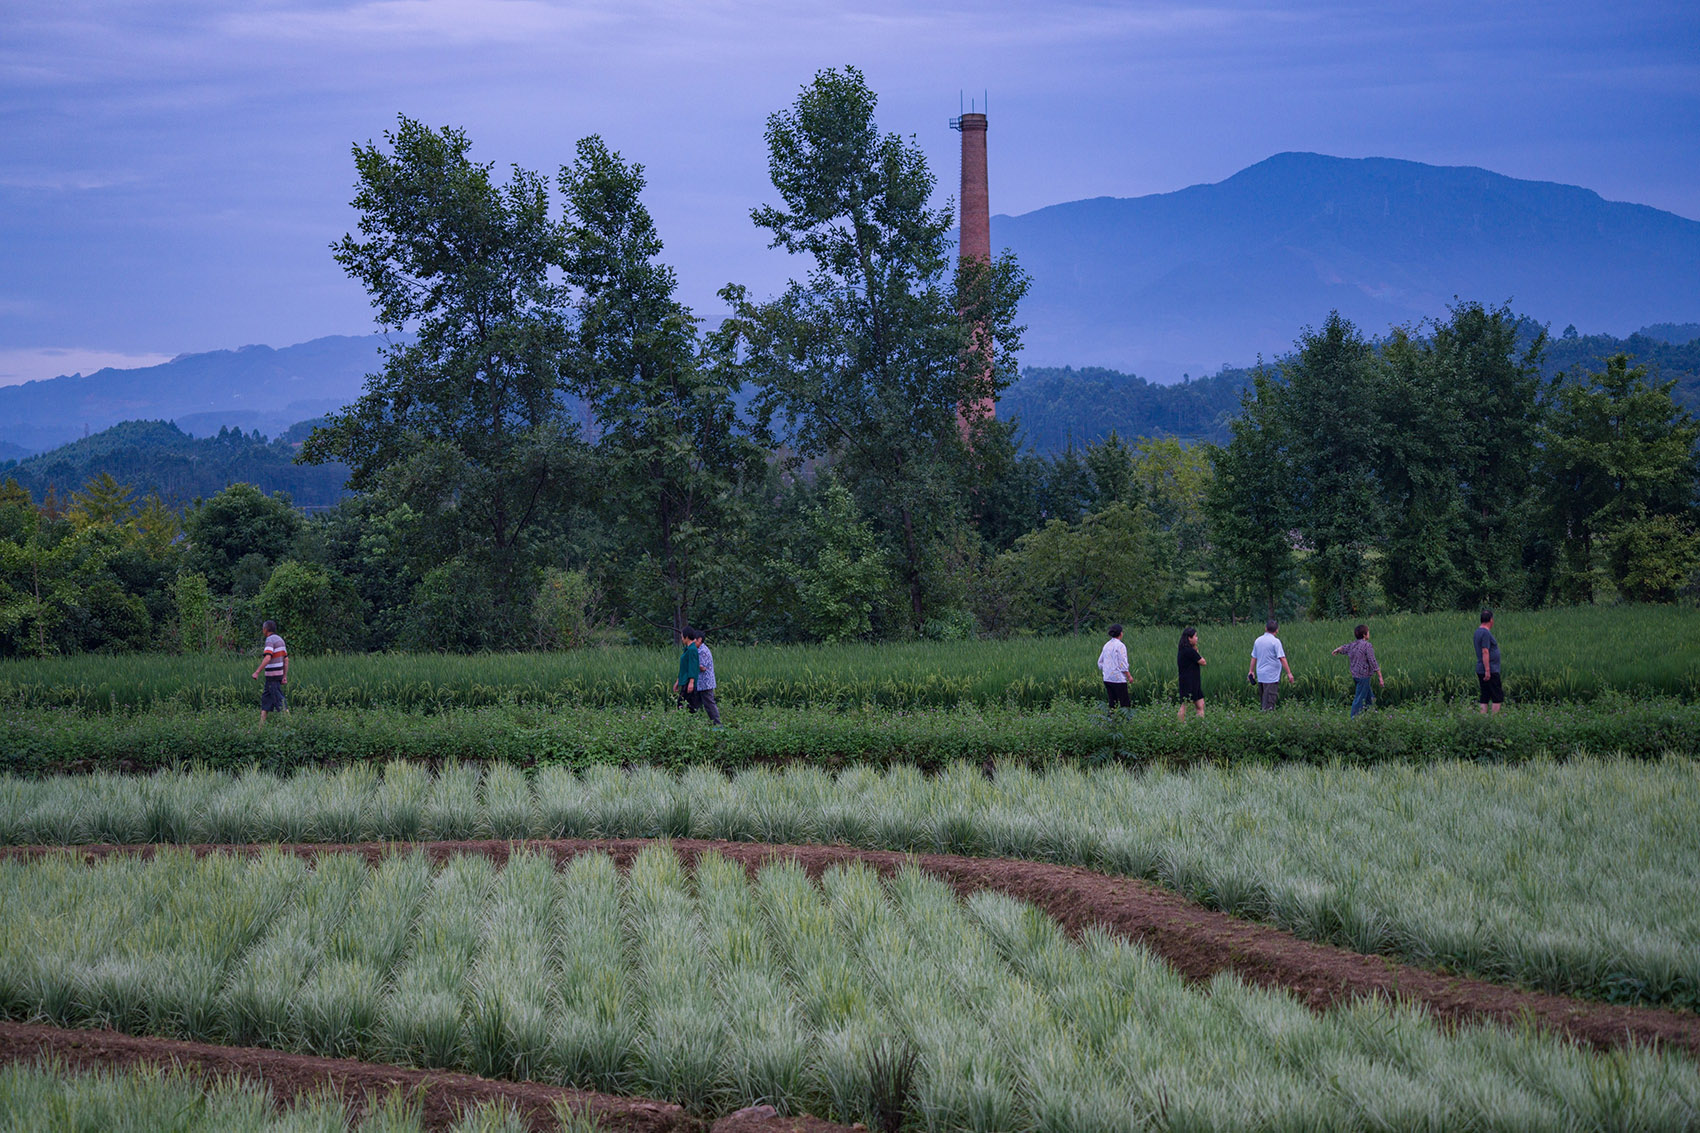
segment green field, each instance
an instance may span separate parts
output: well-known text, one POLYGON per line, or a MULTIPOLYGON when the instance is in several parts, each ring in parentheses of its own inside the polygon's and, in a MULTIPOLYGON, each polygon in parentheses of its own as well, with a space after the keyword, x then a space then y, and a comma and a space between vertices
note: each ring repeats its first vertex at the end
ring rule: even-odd
POLYGON ((1700 768, 1689 758, 1655 762, 1580 760, 1569 764, 1209 768, 1179 773, 1003 767, 994 779, 961 764, 931 777, 905 766, 889 771, 753 770, 731 778, 702 769, 681 775, 603 767, 579 775, 549 767, 529 777, 511 766, 451 767, 436 777, 414 764, 355 765, 333 774, 171 773, 145 778, 102 775, 0 781, 0 840, 14 843, 347 841, 538 837, 696 837, 963 853, 1058 862, 1155 880, 1207 905, 1273 923, 1309 938, 1555 991, 1609 1000, 1700 1007, 1700 768))
MULTIPOLYGON (((1103 696, 1095 664, 1100 637, 754 648, 714 645, 722 702, 739 706, 906 709, 998 704, 1029 710, 1103 696)), ((380 707, 425 711, 503 704, 561 707, 641 707, 667 704, 676 654, 668 649, 602 648, 549 654, 296 656, 289 691, 295 708, 380 707)), ((1700 609, 1690 606, 1621 606, 1505 613, 1496 623, 1510 702, 1587 700, 1609 691, 1700 701, 1700 609)), ((89 656, 0 661, 0 708, 65 707, 94 712, 172 707, 191 709, 253 706, 258 698, 250 661, 230 656, 89 656)), ((1472 614, 1390 616, 1373 620, 1371 633, 1388 680, 1384 701, 1389 707, 1424 699, 1473 700, 1472 614)), ((1352 637, 1350 622, 1293 622, 1281 634, 1299 683, 1285 695, 1316 704, 1349 702, 1351 685, 1344 659, 1329 652, 1352 637)), ((1217 703, 1252 700, 1244 678, 1251 642, 1262 627, 1203 626, 1206 698, 1217 703)), ((1174 686, 1177 629, 1135 627, 1126 633, 1136 702, 1167 699, 1174 686)))
POLYGON ((520 705, 421 713, 384 709, 298 709, 260 729, 253 709, 90 714, 49 708, 0 712, 0 772, 27 776, 96 769, 142 772, 189 765, 230 771, 256 766, 275 771, 405 758, 437 764, 453 760, 583 768, 599 765, 708 766, 731 771, 758 765, 798 763, 821 767, 912 765, 932 769, 959 760, 1008 760, 1041 766, 1077 761, 1126 765, 1283 762, 1367 764, 1461 759, 1506 762, 1613 754, 1648 760, 1700 750, 1700 703, 1635 700, 1616 692, 1586 702, 1527 705, 1490 719, 1467 705, 1426 701, 1350 719, 1344 705, 1287 704, 1270 714, 1241 703, 1214 706, 1203 721, 1178 722, 1169 705, 1144 705, 1122 714, 1080 702, 1031 711, 996 706, 912 710, 727 707, 724 729, 710 731, 702 717, 660 708, 589 709, 520 705))
POLYGON ((582 856, 558 871, 550 858, 520 854, 499 870, 481 858, 458 857, 436 870, 415 854, 368 867, 361 859, 164 855, 151 862, 117 859, 90 866, 64 859, 0 864, 0 1000, 8 1014, 51 1020, 583 1085, 676 1101, 706 1115, 756 1101, 875 1124, 882 1098, 905 1098, 913 1128, 1041 1130, 1375 1128, 1681 1128, 1700 1112, 1700 1074, 1687 1058, 1633 1050, 1600 1056, 1539 1033, 1484 1026, 1444 1031, 1419 1013, 1369 1000, 1317 1015, 1286 994, 1250 988, 1228 975, 1194 988, 1140 946, 1093 931, 1077 941, 1027 905, 987 892, 960 902, 947 885, 908 869, 885 883, 864 867, 832 868, 815 885, 794 865, 768 866, 755 878, 711 854, 689 874, 664 846, 644 852, 624 876, 606 856, 582 856))

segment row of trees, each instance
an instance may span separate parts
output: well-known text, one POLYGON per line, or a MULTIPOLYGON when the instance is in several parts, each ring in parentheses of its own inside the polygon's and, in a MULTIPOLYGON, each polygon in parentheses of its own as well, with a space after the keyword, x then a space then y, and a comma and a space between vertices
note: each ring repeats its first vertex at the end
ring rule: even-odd
MULTIPOLYGON (((1424 338, 1398 334, 1374 349, 1338 320, 1306 338, 1283 370, 1262 372, 1223 449, 1156 438, 1129 446, 1116 437, 1046 459, 1025 451, 1008 458, 960 542, 935 547, 940 573, 927 581, 928 618, 916 628, 901 566, 838 468, 765 462, 752 489, 735 495, 739 527, 730 533, 714 599, 740 619, 717 625, 717 634, 755 641, 823 641, 894 636, 1078 632, 1112 621, 1192 621, 1304 611, 1320 615, 1625 598, 1657 601, 1697 590, 1695 423, 1621 355, 1586 380, 1533 390, 1532 429, 1469 435, 1443 383, 1424 401, 1410 376, 1439 365, 1468 334, 1500 342, 1496 351, 1470 353, 1510 379, 1530 352, 1503 367, 1506 313, 1466 305, 1424 338), (1344 428, 1303 431, 1309 415, 1341 412, 1341 391, 1378 407, 1344 428), (1306 369, 1350 346, 1351 369, 1306 369), (1498 462, 1472 480, 1458 467, 1467 459, 1498 462)), ((261 617, 278 618, 301 650, 566 648, 596 640, 657 639, 673 593, 657 570, 635 575, 615 551, 623 535, 593 509, 579 509, 558 561, 522 574, 510 596, 469 556, 442 556, 443 532, 410 506, 374 489, 306 519, 283 497, 239 483, 179 513, 102 475, 68 498, 36 500, 12 483, 0 490, 0 654, 160 648, 198 651, 246 644, 261 617)))
POLYGON ((1116 438, 1046 459, 1023 449, 1016 423, 965 413, 1012 382, 1022 334, 1015 313, 1028 281, 1011 258, 958 261, 950 244, 951 210, 930 208, 935 182, 914 142, 876 129, 873 94, 854 70, 823 72, 767 124, 768 162, 777 200, 751 217, 804 270, 772 300, 727 286, 728 316, 708 331, 682 303, 643 198, 644 172, 592 136, 553 178, 519 168, 500 184, 461 132, 402 119, 383 145, 356 146, 358 231, 332 246, 337 260, 369 290, 381 325, 403 332, 361 398, 306 439, 303 460, 346 463, 356 495, 308 522, 283 499, 237 484, 178 515, 154 500, 139 510, 111 478, 90 483, 63 515, 13 489, 0 503, 0 650, 10 653, 244 641, 259 616, 276 617, 299 649, 557 647, 597 638, 668 640, 689 620, 726 636, 773 641, 1081 630, 1111 620, 1189 621, 1306 608, 1317 614, 1671 595, 1692 585, 1697 563, 1695 424, 1622 359, 1586 381, 1544 384, 1508 310, 1461 304, 1448 320, 1374 342, 1334 315, 1278 367, 1259 370, 1224 447, 1116 438))
POLYGON ((1544 384, 1538 375, 1544 336, 1521 349, 1510 310, 1464 303, 1419 334, 1398 328, 1376 345, 1338 314, 1301 338, 1296 353, 1276 370, 1258 372, 1221 451, 1206 503, 1213 546, 1235 605, 1273 610, 1291 602, 1291 590, 1302 574, 1312 615, 1345 617, 1381 607, 1416 610, 1593 601, 1604 593, 1634 600, 1666 600, 1695 587, 1700 563, 1697 502, 1700 427, 1671 396, 1675 382, 1656 383, 1618 354, 1598 373, 1544 384))

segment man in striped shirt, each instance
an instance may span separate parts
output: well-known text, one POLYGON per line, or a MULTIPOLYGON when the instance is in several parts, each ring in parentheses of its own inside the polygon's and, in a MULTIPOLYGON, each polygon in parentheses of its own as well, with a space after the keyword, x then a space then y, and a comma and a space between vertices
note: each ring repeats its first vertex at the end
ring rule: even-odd
POLYGON ((253 679, 264 677, 264 687, 262 692, 260 724, 264 725, 269 713, 276 711, 288 711, 282 687, 287 684, 288 664, 288 652, 283 639, 278 635, 276 623, 267 619, 262 626, 264 637, 262 664, 252 674, 253 679))

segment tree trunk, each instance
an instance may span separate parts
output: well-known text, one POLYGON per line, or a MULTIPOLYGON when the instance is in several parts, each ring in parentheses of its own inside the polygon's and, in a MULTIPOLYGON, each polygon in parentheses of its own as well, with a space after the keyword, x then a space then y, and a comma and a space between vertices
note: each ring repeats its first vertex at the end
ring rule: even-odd
POLYGON ((912 515, 908 508, 903 508, 902 513, 904 533, 906 564, 914 627, 918 632, 922 627, 924 620, 924 606, 922 597, 919 550, 914 531, 912 515))

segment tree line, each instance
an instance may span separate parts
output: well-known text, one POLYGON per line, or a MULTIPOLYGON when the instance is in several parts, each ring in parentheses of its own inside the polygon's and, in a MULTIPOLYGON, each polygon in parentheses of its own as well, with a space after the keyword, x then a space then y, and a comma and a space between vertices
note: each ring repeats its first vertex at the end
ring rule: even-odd
POLYGON ((382 143, 354 147, 359 228, 332 246, 337 261, 370 292, 380 326, 401 333, 362 397, 306 438, 302 461, 346 465, 354 495, 308 520, 283 497, 238 483, 179 512, 104 475, 62 504, 10 484, 0 496, 0 651, 9 654, 132 648, 207 649, 246 641, 260 616, 279 620, 295 649, 500 649, 673 639, 689 620, 725 639, 778 642, 1087 631, 1110 621, 1173 623, 1302 611, 1318 615, 1674 597, 1696 589, 1696 425, 1662 384, 1618 356, 1601 373, 1542 380, 1543 337, 1521 339, 1511 310, 1461 302, 1446 318, 1372 343, 1337 313, 1303 335, 1289 358, 1254 372, 1222 446, 1117 436, 1043 457, 1023 444, 1018 423, 974 412, 1015 380, 1026 277, 1008 253, 984 262, 954 256, 951 210, 930 207, 935 181, 914 141, 877 129, 874 96, 856 70, 824 71, 766 125, 774 203, 752 210, 752 220, 799 269, 781 294, 761 300, 734 283, 720 293, 729 313, 713 328, 682 304, 643 196, 644 170, 591 136, 553 176, 472 161, 466 134, 402 118, 382 143))

